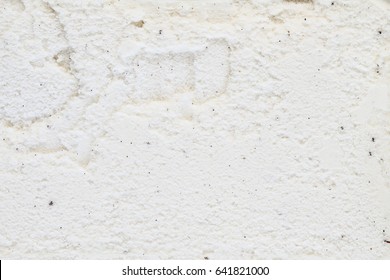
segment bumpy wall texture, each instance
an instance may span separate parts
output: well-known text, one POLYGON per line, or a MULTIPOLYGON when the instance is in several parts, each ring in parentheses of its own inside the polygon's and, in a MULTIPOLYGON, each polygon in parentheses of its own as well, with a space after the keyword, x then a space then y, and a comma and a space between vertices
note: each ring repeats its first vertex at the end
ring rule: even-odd
POLYGON ((390 186, 389 175, 390 165, 390 4, 385 0, 370 1, 350 0, 244 0, 188 1, 166 0, 155 1, 105 0, 0 0, 0 258, 129 259, 191 259, 328 258, 365 259, 390 258, 390 186))

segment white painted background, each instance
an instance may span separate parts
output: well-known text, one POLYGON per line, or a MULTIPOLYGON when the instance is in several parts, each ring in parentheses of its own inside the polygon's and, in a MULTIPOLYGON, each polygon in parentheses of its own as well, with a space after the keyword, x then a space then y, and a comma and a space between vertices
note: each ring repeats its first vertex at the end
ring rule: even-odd
POLYGON ((336 258, 357 259, 390 258, 390 224, 389 145, 390 121, 389 81, 390 11, 386 1, 332 0, 295 1, 269 0, 227 1, 33 0, 1 0, 0 9, 0 258, 13 259, 101 259, 274 259, 336 258))

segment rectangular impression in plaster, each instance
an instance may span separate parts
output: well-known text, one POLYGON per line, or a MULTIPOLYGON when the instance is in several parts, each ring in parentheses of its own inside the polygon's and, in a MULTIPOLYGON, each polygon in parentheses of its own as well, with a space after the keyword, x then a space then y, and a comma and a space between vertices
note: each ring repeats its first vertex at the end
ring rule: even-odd
POLYGON ((186 47, 187 51, 183 51, 184 47, 177 46, 176 48, 164 48, 152 51, 150 50, 142 51, 136 55, 133 61, 133 65, 136 79, 135 90, 135 99, 161 99, 168 98, 176 94, 189 93, 193 95, 193 100, 201 102, 215 96, 225 93, 228 81, 230 69, 229 60, 230 48, 226 40, 222 39, 212 39, 205 44, 186 47))

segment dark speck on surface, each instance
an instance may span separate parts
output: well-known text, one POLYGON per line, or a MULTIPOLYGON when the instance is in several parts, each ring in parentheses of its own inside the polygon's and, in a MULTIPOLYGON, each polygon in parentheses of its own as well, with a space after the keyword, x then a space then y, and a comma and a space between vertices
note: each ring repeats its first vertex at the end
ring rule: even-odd
POLYGON ((51 200, 49 203, 49 206, 53 206, 54 204, 53 200, 52 202, 51 200))

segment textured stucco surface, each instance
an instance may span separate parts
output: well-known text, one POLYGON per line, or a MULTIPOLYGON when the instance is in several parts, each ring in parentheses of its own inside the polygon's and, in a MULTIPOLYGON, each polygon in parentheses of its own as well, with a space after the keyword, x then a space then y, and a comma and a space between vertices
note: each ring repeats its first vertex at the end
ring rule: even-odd
POLYGON ((27 258, 202 259, 336 258, 357 259, 390 258, 390 221, 390 98, 390 4, 385 1, 333 0, 294 1, 270 0, 227 1, 33 0, 0 0, 0 258, 13 259, 27 258))

